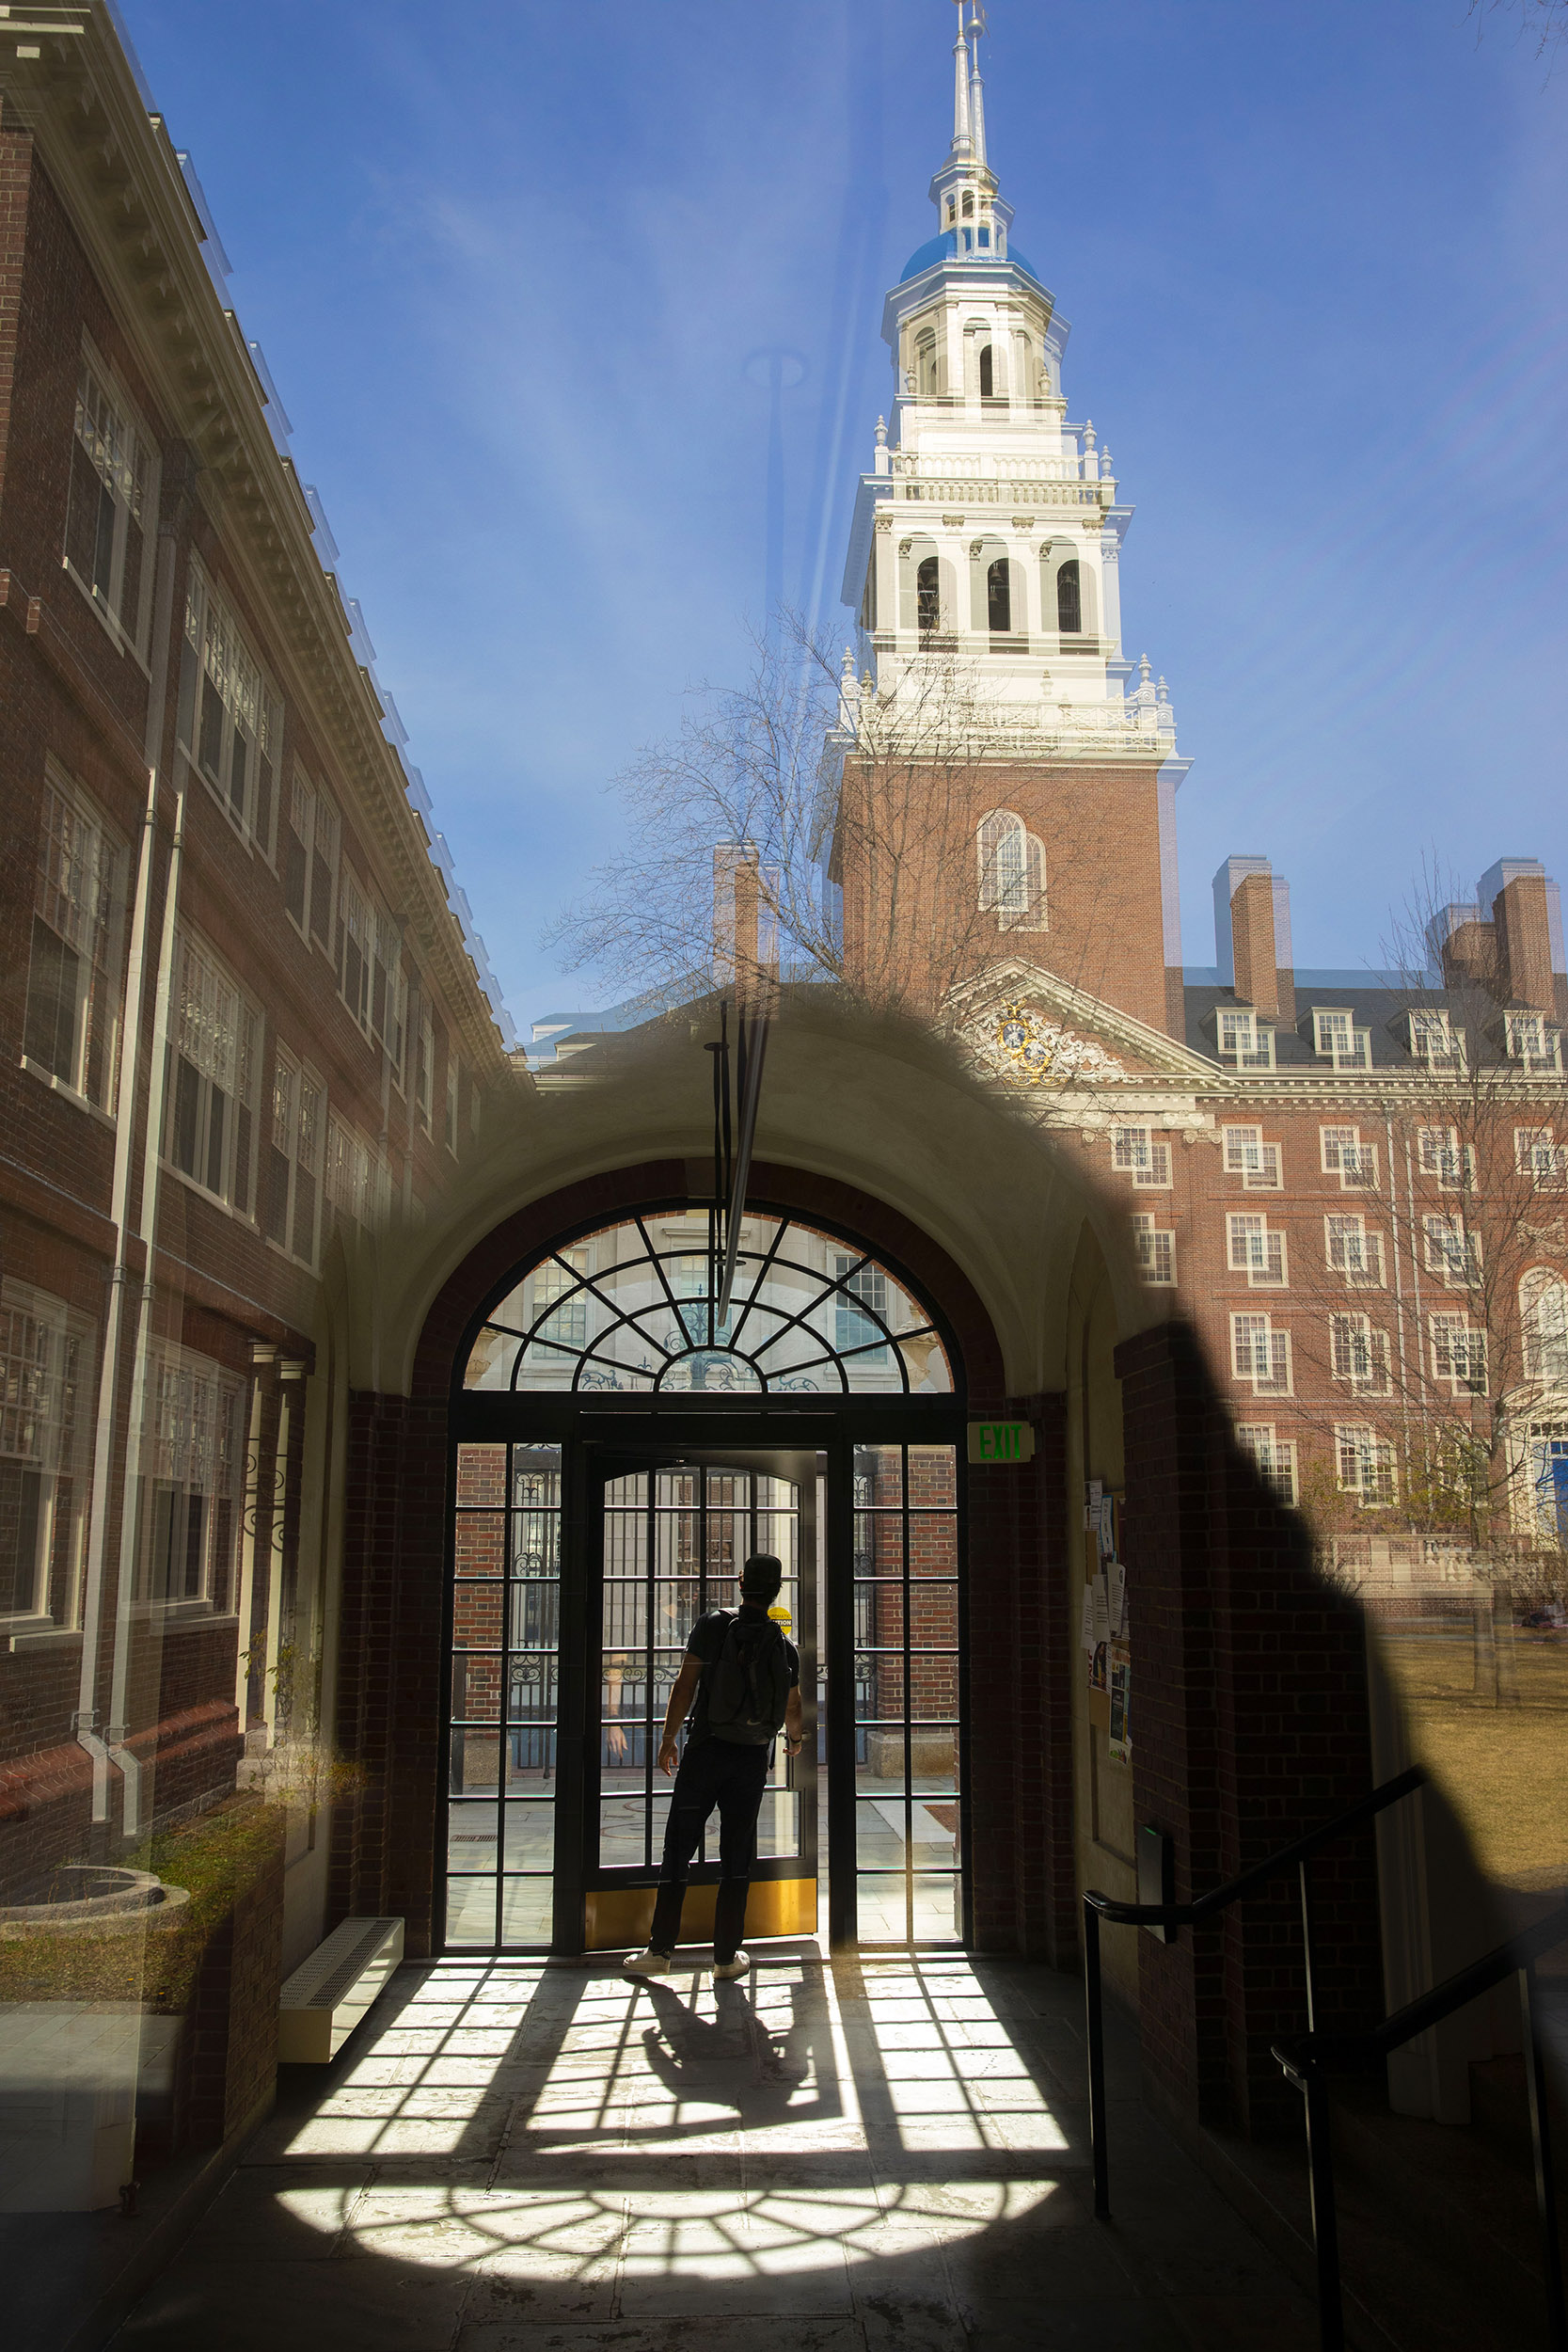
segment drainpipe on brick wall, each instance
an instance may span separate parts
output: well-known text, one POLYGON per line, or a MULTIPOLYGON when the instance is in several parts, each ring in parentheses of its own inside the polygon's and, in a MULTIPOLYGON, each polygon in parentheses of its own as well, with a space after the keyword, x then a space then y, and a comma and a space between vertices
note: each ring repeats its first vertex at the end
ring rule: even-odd
MULTIPOLYGON (((138 853, 127 973, 125 1051, 119 1079, 111 1211, 115 1239, 101 1362, 83 1609, 83 1649, 74 1735, 92 1760, 94 1824, 109 1819, 108 1775, 111 1759, 124 1772, 123 1751, 98 1736, 97 1681, 103 1629, 105 1550, 127 1292, 132 1279, 128 1250, 134 1228, 134 1154, 148 974, 147 946, 156 841, 156 817, 176 548, 172 532, 160 532, 151 642, 154 651, 144 745, 149 782, 138 853), (161 666, 156 648, 166 650, 161 666)), ((126 1778, 128 1813, 132 1781, 126 1778)))

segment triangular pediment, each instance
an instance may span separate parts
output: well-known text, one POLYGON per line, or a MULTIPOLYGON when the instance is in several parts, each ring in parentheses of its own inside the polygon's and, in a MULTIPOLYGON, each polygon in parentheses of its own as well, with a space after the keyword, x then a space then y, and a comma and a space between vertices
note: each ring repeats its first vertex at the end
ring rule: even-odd
POLYGON ((949 1002, 958 1028, 984 1067, 1015 1083, 1076 1087, 1145 1082, 1156 1078, 1188 1084, 1212 1084, 1216 1066, 1164 1032, 1018 955, 990 964, 984 974, 953 993, 949 1002))

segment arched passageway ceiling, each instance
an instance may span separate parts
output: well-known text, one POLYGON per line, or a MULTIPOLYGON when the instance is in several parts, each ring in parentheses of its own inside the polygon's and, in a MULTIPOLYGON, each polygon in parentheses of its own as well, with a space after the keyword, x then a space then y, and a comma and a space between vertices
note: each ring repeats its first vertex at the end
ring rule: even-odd
MULTIPOLYGON (((963 1271, 990 1316, 1003 1354, 1008 1392, 1021 1395, 1062 1388, 1069 1283, 1083 1225, 1093 1226, 1112 1269, 1121 1337, 1161 1318, 1165 1304, 1137 1282, 1122 1205, 1091 1185, 1074 1152, 1039 1125, 1027 1105, 974 1074, 958 1052, 919 1027, 881 1022, 799 993, 787 995, 770 1036, 756 1143, 757 1159, 796 1168, 871 1194, 924 1231, 963 1271)), ((417 1229, 402 1224, 355 1249, 350 1264, 352 1385, 407 1394, 422 1322, 443 1285, 483 1237, 530 1203, 609 1172, 652 1161, 686 1161, 694 1196, 712 1184, 712 1059, 705 1048, 717 1018, 662 1024, 575 1057, 567 1072, 493 1129, 435 1216, 417 1229)))

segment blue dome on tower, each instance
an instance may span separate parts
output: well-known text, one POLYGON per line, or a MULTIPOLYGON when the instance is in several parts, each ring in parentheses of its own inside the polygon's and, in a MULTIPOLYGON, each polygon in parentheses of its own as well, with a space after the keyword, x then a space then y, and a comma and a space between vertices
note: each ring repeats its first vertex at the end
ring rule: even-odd
MULTIPOLYGON (((948 230, 922 245, 910 258, 896 282, 902 284, 932 267, 958 257, 958 231, 948 230)), ((1043 289, 1043 283, 1035 268, 1016 246, 1009 244, 1006 256, 999 257, 992 253, 969 253, 963 257, 966 266, 989 266, 1000 261, 1003 267, 1010 264, 1017 267, 1043 289)))

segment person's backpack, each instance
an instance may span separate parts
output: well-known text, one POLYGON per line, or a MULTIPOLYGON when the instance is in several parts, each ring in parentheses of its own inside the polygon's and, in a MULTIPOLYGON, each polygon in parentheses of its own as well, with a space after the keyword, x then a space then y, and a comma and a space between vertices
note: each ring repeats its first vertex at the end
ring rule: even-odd
POLYGON ((768 1745, 784 1725, 791 1683, 786 1644, 779 1625, 770 1618, 746 1618, 736 1613, 729 1618, 721 1650, 709 1672, 707 1724, 712 1735, 740 1745, 768 1745))

